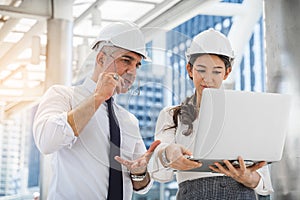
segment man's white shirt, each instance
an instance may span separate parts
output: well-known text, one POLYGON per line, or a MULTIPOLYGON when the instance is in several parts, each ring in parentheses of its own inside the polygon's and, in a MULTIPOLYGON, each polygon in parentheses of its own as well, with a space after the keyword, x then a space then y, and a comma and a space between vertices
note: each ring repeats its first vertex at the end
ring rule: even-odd
MULTIPOLYGON (((90 79, 86 79, 82 85, 73 87, 57 86, 52 86, 45 94, 42 98, 35 117, 34 128, 34 138, 37 146, 40 151, 45 154, 52 154, 52 161, 53 177, 49 191, 48 198, 52 200, 71 199, 106 199, 108 190, 109 170, 109 151, 110 145, 109 122, 107 110, 107 104, 103 103, 98 109, 92 118, 82 131, 78 138, 75 136, 73 131, 67 121, 67 112, 74 108, 85 99, 93 94, 97 84, 90 79)), ((138 121, 136 117, 120 106, 114 103, 114 108, 119 124, 121 132, 121 157, 130 160, 136 159, 145 153, 146 149, 139 131, 138 121)), ((127 200, 131 199, 133 189, 129 174, 123 166, 123 197, 127 200)), ((143 189, 136 192, 140 193, 144 193, 148 191, 152 185, 153 181, 143 189)), ((76 116, 74 119, 76 125, 76 116)))

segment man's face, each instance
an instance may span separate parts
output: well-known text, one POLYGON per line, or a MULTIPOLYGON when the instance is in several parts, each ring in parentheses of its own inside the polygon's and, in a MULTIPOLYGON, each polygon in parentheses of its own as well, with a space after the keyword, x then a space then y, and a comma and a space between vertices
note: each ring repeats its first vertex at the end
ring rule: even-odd
POLYGON ((108 72, 113 72, 119 75, 120 76, 119 81, 119 83, 116 89, 117 94, 118 93, 126 93, 130 87, 131 87, 135 80, 136 76, 136 71, 141 65, 141 61, 142 57, 139 55, 133 52, 128 51, 123 49, 117 49, 119 50, 115 51, 110 55, 106 54, 106 58, 104 64, 103 62, 103 66, 107 67, 105 71, 108 72))

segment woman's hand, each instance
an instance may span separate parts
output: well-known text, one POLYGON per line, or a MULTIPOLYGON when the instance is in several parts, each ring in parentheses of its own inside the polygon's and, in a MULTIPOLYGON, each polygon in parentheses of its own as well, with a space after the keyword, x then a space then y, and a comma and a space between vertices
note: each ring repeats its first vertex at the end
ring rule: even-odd
POLYGON ((126 167, 131 173, 132 174, 137 174, 135 175, 143 174, 145 173, 147 169, 147 165, 153 153, 156 148, 160 143, 160 142, 161 141, 157 140, 152 143, 147 151, 144 155, 137 159, 132 161, 124 159, 118 156, 115 157, 115 160, 126 167))
POLYGON ((188 170, 200 167, 202 166, 202 163, 201 163, 187 159, 186 156, 190 156, 193 154, 183 146, 179 144, 170 144, 164 149, 160 150, 159 156, 160 154, 160 157, 165 150, 166 158, 170 163, 168 166, 174 169, 181 170, 188 170))
POLYGON ((227 176, 231 177, 237 181, 250 188, 255 188, 258 184, 260 180, 260 176, 256 170, 257 170, 267 164, 266 163, 265 161, 257 163, 250 167, 246 167, 245 163, 242 157, 238 156, 239 163, 239 167, 235 167, 229 162, 231 161, 225 160, 223 161, 226 166, 226 167, 223 166, 219 163, 215 163, 215 166, 210 166, 209 168, 215 172, 221 173, 226 175, 227 176))

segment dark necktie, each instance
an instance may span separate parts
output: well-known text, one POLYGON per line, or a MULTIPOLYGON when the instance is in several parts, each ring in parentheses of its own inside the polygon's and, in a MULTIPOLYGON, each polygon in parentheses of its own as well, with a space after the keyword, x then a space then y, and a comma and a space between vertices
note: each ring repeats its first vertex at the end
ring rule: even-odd
POLYGON ((108 195, 107 200, 123 200, 123 182, 121 165, 113 158, 116 156, 120 156, 120 130, 118 122, 114 112, 113 105, 113 99, 111 98, 106 101, 108 106, 109 121, 110 133, 110 150, 109 161, 110 165, 109 174, 109 182, 108 195))

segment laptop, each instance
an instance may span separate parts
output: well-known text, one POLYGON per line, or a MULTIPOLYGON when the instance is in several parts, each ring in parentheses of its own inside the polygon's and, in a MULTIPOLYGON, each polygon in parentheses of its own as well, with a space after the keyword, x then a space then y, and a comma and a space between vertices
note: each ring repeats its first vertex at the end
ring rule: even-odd
POLYGON ((199 113, 199 124, 195 127, 196 133, 194 147, 192 147, 193 156, 189 158, 203 163, 202 167, 191 170, 194 171, 212 171, 207 167, 215 162, 223 163, 224 159, 230 160, 232 164, 238 166, 237 156, 242 156, 247 166, 250 166, 257 162, 264 161, 271 163, 281 160, 289 121, 289 116, 291 104, 291 96, 286 94, 264 93, 216 89, 207 88, 203 90, 201 105, 199 113))

